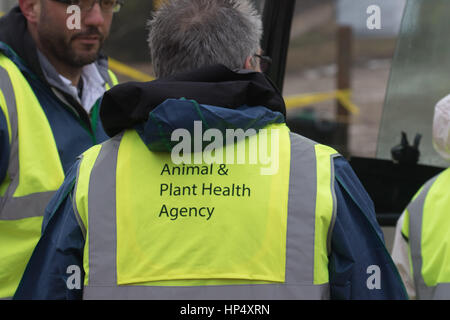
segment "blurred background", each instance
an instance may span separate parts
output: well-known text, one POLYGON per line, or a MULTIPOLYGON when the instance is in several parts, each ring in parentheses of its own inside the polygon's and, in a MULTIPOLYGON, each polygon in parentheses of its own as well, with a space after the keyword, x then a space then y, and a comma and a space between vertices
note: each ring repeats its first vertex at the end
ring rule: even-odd
MULTIPOLYGON (((352 32, 349 56, 351 62, 348 66, 348 79, 351 91, 351 101, 360 111, 350 113, 348 117, 341 119, 337 116, 336 100, 330 99, 315 103, 302 103, 289 109, 288 118, 292 126, 302 126, 306 128, 303 133, 320 142, 332 145, 347 156, 351 155, 373 157, 376 153, 378 132, 390 69, 405 2, 404 0, 297 0, 292 25, 283 93, 285 97, 296 95, 308 95, 321 98, 320 94, 333 92, 337 88, 338 31, 340 26, 351 26, 352 32), (367 7, 374 4, 379 5, 383 13, 381 30, 369 30, 366 24, 367 16, 366 11, 367 7), (334 141, 331 137, 336 133, 338 123, 348 123, 348 140, 343 143, 334 141), (309 125, 315 127, 308 130, 309 125)), ((145 74, 152 75, 151 63, 147 43, 147 22, 155 5, 162 1, 140 0, 126 0, 122 9, 114 18, 111 34, 105 46, 107 55, 120 62, 145 74)), ((18 0, 0 0, 0 11, 8 11, 18 0)), ((116 71, 120 81, 144 80, 133 78, 132 71, 121 74, 116 71)), ((265 0, 253 0, 262 13, 265 0)))
POLYGON ((301 108, 291 109, 288 116, 292 121, 296 118, 312 117, 319 127, 315 137, 324 139, 323 143, 332 145, 347 156, 375 157, 376 153, 378 133, 390 70, 405 3, 403 0, 297 0, 295 13, 292 25, 285 80, 284 95, 288 96, 303 93, 328 92, 338 88, 338 77, 343 76, 348 83, 351 90, 351 100, 360 112, 350 112, 347 118, 339 119, 335 100, 329 100, 301 108), (366 8, 375 4, 381 8, 382 29, 378 30, 368 30, 366 8), (337 129, 336 123, 348 122, 348 139, 345 147, 341 142, 335 142, 330 138, 337 129), (343 73, 338 75, 338 51, 342 41, 344 40, 342 49, 350 62, 344 68, 349 70, 339 70, 343 73), (345 26, 351 26, 350 40, 339 38, 339 29, 345 26))
MULTIPOLYGON (((338 33, 340 26, 351 26, 352 32, 351 47, 348 53, 351 62, 348 67, 352 103, 359 109, 358 113, 350 113, 344 120, 337 117, 337 103, 335 98, 312 104, 304 103, 289 109, 288 118, 291 127, 300 126, 304 128, 302 133, 320 142, 331 145, 347 156, 375 157, 377 148, 378 133, 392 60, 405 4, 405 0, 297 0, 290 36, 290 41, 283 92, 284 96, 309 95, 320 98, 321 93, 330 93, 337 89, 338 73, 337 61, 338 57, 338 33), (374 4, 379 5, 383 13, 381 30, 368 30, 366 8, 374 4), (338 123, 348 123, 348 141, 336 141, 334 137, 339 130, 338 123)), ((154 6, 158 1, 127 0, 126 4, 115 19, 110 38, 105 48, 108 55, 147 74, 152 74, 150 58, 146 41, 147 36, 146 23, 154 6)), ((265 0, 254 0, 262 14, 265 0)), ((133 80, 122 75, 120 81, 133 80)))

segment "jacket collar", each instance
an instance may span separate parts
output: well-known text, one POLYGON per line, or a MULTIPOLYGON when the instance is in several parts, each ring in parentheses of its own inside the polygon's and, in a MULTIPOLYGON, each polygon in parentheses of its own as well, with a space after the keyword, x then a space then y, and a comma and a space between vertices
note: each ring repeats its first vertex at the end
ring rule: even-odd
POLYGON ((182 129, 190 135, 192 144, 196 140, 201 140, 203 148, 211 142, 203 141, 204 133, 210 129, 215 129, 214 134, 216 135, 220 131, 223 143, 226 144, 227 131, 230 129, 234 130, 239 129, 246 135, 252 135, 257 133, 261 129, 272 124, 282 124, 286 120, 280 112, 275 112, 263 106, 251 106, 244 105, 233 109, 202 104, 198 104, 195 100, 177 99, 168 99, 151 112, 147 121, 134 127, 145 144, 150 150, 160 152, 170 152, 179 141, 172 141, 172 135, 176 129, 182 129))
POLYGON ((279 91, 267 76, 261 73, 233 71, 222 65, 216 65, 203 68, 171 77, 143 83, 132 82, 119 85, 106 92, 103 98, 100 114, 104 128, 109 136, 113 136, 122 131, 146 123, 149 119, 150 113, 158 107, 167 108, 168 114, 174 112, 173 104, 162 105, 166 100, 183 98, 194 101, 199 105, 205 105, 235 110, 244 106, 248 108, 263 106, 273 113, 277 113, 276 119, 280 114, 284 118, 286 110, 284 101, 279 91))

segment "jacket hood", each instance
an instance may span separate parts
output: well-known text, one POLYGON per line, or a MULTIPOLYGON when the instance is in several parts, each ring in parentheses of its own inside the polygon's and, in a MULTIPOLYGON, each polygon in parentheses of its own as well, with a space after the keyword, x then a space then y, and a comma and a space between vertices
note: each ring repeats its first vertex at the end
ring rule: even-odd
POLYGON ((170 152, 179 143, 179 139, 185 139, 188 132, 191 146, 191 150, 196 150, 197 146, 203 149, 212 142, 217 143, 216 138, 219 130, 222 141, 222 145, 229 143, 235 143, 234 139, 227 140, 227 133, 228 129, 233 129, 231 133, 240 136, 237 129, 245 136, 256 134, 259 130, 268 126, 268 125, 284 123, 284 116, 279 112, 274 112, 263 106, 251 106, 244 105, 238 108, 232 109, 202 104, 198 104, 195 100, 177 99, 168 99, 152 111, 149 116, 149 120, 134 127, 148 148, 153 151, 164 152, 170 152), (215 129, 215 131, 210 133, 214 136, 213 140, 204 140, 205 132, 210 129, 215 129), (183 133, 179 131, 175 136, 176 138, 172 139, 174 131, 178 129, 184 129, 183 133), (201 140, 201 145, 196 146, 197 140, 201 140))
POLYGON ((216 65, 150 82, 140 83, 134 82, 118 85, 106 92, 102 100, 100 115, 104 129, 111 137, 126 129, 135 128, 152 151, 170 151, 171 145, 167 143, 173 131, 182 128, 194 132, 194 121, 202 121, 204 130, 211 128, 217 128, 223 131, 229 128, 253 129, 259 129, 272 123, 284 123, 286 112, 285 103, 279 91, 267 76, 261 73, 244 70, 235 72, 222 65, 216 65))

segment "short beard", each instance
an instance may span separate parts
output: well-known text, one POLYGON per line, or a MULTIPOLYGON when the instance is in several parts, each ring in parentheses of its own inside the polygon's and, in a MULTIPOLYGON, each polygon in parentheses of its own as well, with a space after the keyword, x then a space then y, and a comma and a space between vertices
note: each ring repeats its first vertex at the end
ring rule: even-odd
POLYGON ((48 15, 46 8, 43 7, 41 13, 41 23, 38 27, 37 31, 39 40, 43 50, 65 64, 75 68, 81 68, 86 65, 93 63, 97 60, 104 41, 104 37, 98 29, 92 26, 83 31, 73 35, 71 38, 67 39, 64 37, 64 33, 59 30, 55 30, 55 28, 49 21, 53 20, 48 15), (90 35, 99 36, 99 47, 96 53, 88 54, 77 54, 72 47, 72 41, 80 36, 88 36, 90 35))
POLYGON ((68 41, 47 28, 44 26, 38 29, 38 36, 45 51, 52 55, 60 61, 72 67, 79 68, 92 63, 98 59, 103 42, 103 37, 96 28, 91 28, 86 31, 76 35, 68 41), (77 37, 87 35, 100 35, 100 45, 97 51, 91 54, 77 54, 71 45, 72 41, 77 37))
POLYGON ((78 37, 83 36, 99 36, 99 46, 96 52, 92 54, 87 55, 83 55, 77 54, 71 47, 71 42, 64 48, 66 58, 65 62, 74 66, 82 67, 86 65, 90 64, 94 62, 98 59, 103 45, 104 39, 103 35, 94 27, 90 27, 85 31, 73 37, 70 41, 74 40, 78 37))

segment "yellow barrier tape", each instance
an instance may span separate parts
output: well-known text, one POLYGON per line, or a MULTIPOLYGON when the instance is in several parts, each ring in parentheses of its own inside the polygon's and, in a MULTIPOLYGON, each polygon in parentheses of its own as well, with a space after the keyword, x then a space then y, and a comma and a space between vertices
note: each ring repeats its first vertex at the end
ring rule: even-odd
POLYGON ((0 11, 0 17, 4 15, 4 14, 5 13, 0 11))
POLYGON ((145 73, 141 72, 122 63, 114 59, 110 58, 109 59, 109 66, 112 71, 116 72, 129 77, 138 81, 146 82, 155 80, 154 78, 145 73))
POLYGON ((348 89, 344 90, 338 90, 330 92, 320 93, 304 94, 285 97, 286 108, 291 109, 305 107, 315 103, 318 103, 330 100, 338 100, 344 108, 353 114, 358 115, 360 110, 355 104, 351 102, 351 90, 348 89))
POLYGON ((349 112, 354 114, 355 115, 359 115, 360 111, 359 107, 356 106, 351 100, 351 90, 347 89, 348 90, 340 90, 336 92, 337 98, 338 100, 344 108, 346 108, 349 112))
POLYGON ((153 0, 153 6, 154 10, 155 10, 159 9, 165 0, 153 0))
POLYGON ((297 108, 307 106, 316 103, 318 103, 329 100, 336 99, 336 93, 334 92, 331 92, 327 93, 323 93, 305 94, 295 95, 286 97, 285 100, 286 108, 289 109, 297 108))

